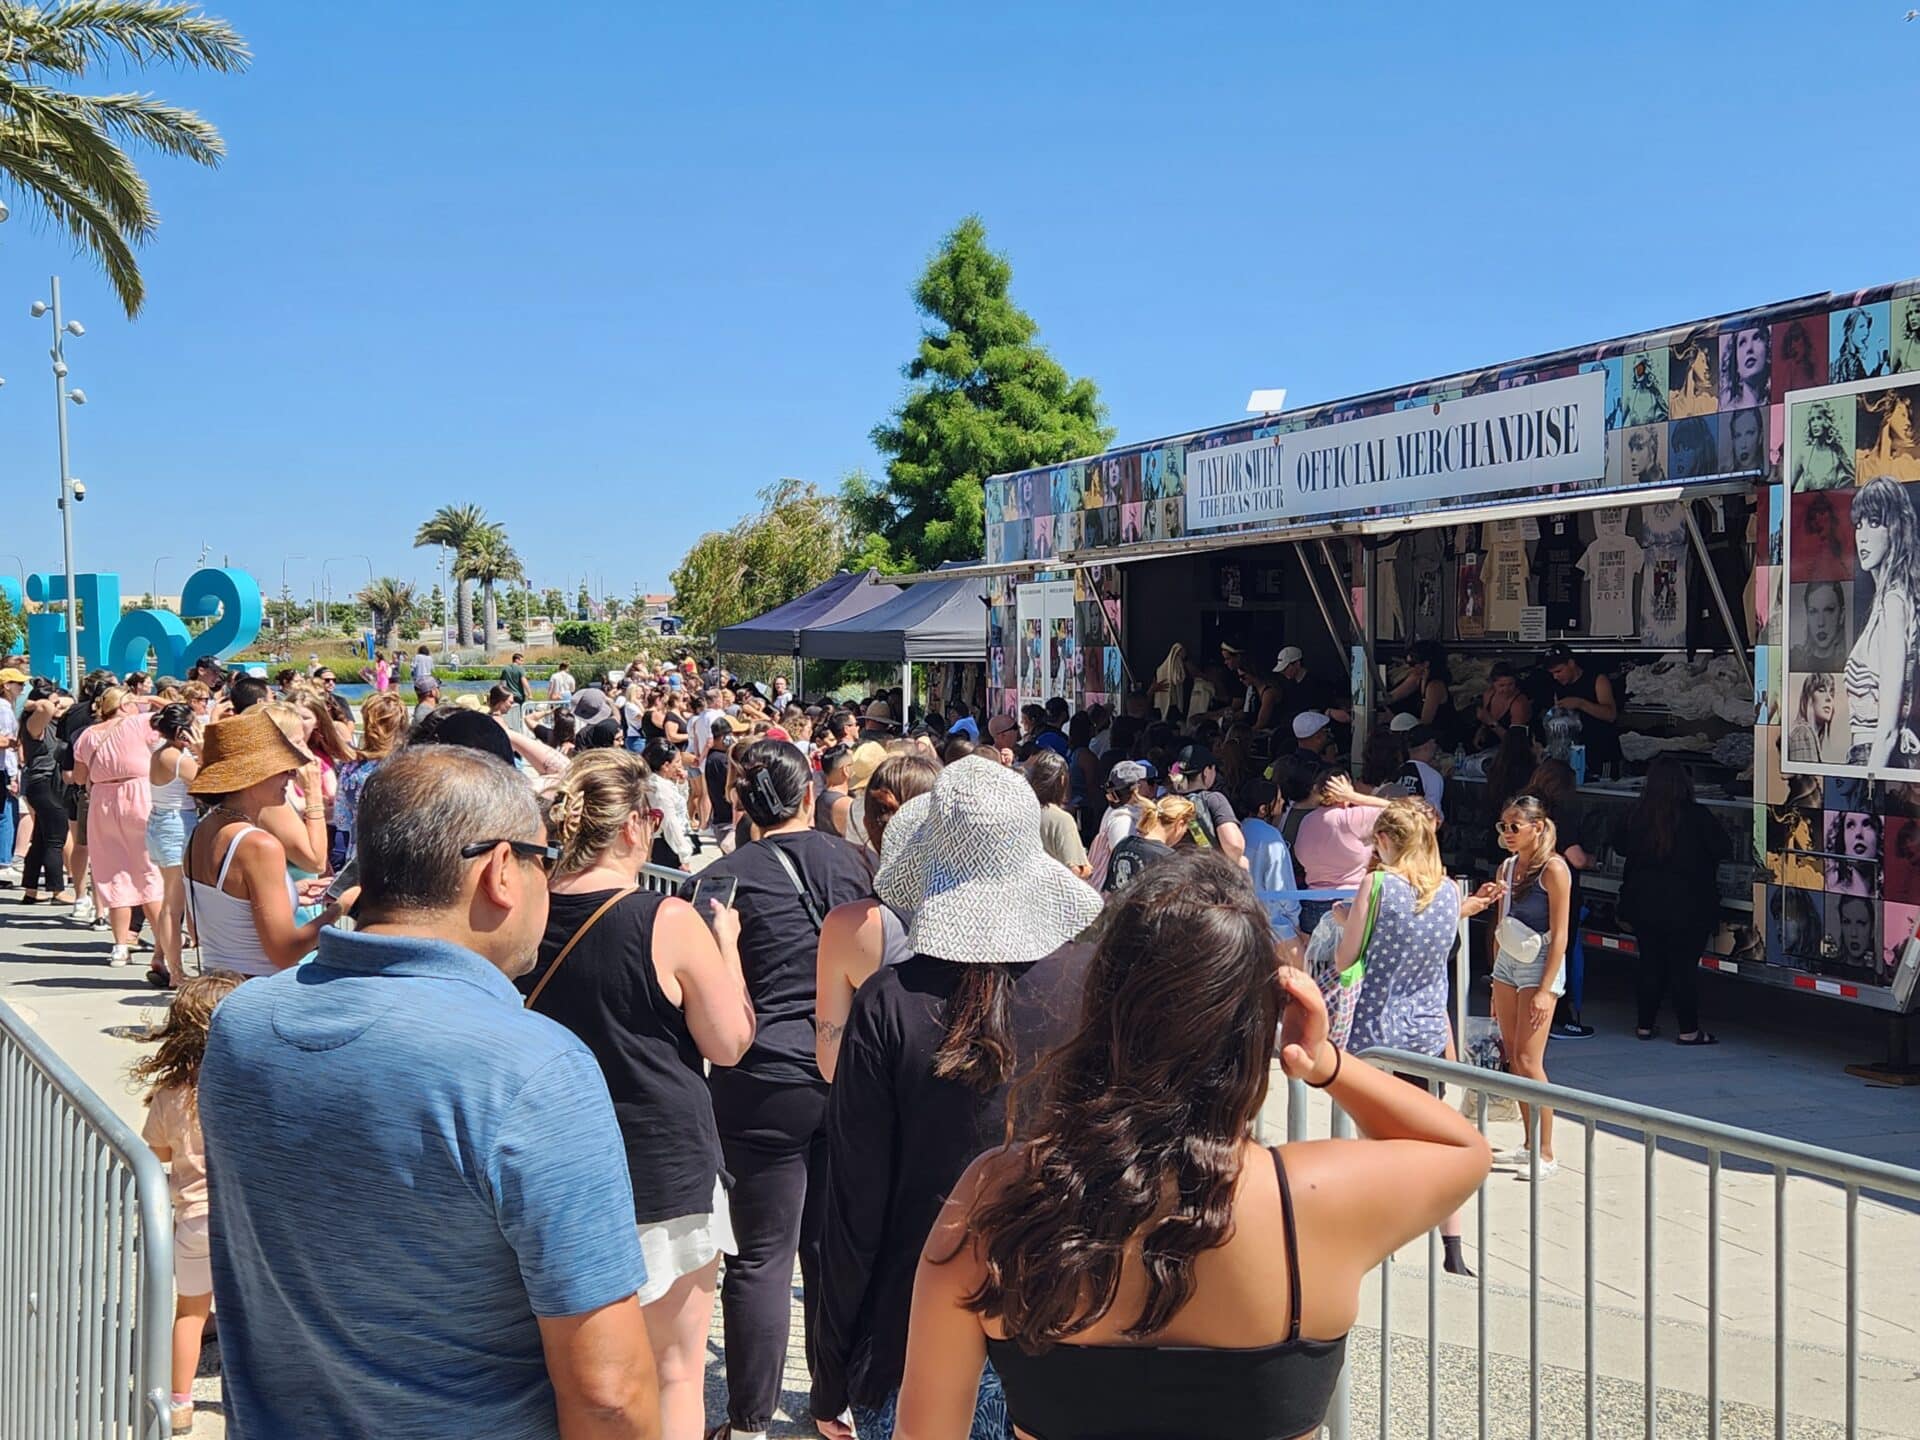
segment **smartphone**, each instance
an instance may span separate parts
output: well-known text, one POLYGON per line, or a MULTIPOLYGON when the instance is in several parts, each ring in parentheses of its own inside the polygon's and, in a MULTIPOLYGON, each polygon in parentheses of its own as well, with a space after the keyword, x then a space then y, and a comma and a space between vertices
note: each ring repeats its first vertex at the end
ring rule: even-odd
POLYGON ((336 901, 347 890, 359 884, 358 869, 358 859, 357 855, 348 860, 334 876, 324 893, 325 898, 330 901, 336 901))
POLYGON ((706 902, 713 902, 722 907, 731 907, 737 894, 738 880, 732 876, 699 876, 695 881, 692 899, 693 905, 703 918, 711 918, 711 912, 706 902))

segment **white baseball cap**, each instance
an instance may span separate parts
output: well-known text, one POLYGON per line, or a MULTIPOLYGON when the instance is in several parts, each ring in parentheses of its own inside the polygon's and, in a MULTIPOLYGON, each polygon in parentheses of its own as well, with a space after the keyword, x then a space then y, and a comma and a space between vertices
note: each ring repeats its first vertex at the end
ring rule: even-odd
POLYGON ((1275 673, 1283 671, 1291 665, 1304 661, 1304 655, 1300 648, 1293 646, 1287 646, 1279 652, 1274 668, 1275 673))
POLYGON ((1404 733, 1412 730, 1420 723, 1418 715, 1410 712, 1405 712, 1394 715, 1389 728, 1392 733, 1404 733))
POLYGON ((1323 730, 1331 723, 1329 717, 1321 712, 1309 710, 1300 713, 1293 718, 1292 727, 1296 739, 1303 740, 1323 730))

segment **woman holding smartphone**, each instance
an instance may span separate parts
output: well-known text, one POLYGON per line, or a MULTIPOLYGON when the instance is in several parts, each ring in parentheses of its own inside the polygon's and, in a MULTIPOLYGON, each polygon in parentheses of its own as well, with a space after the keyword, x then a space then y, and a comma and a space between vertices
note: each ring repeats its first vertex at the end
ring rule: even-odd
POLYGON ((729 1207, 721 1179, 720 1144, 703 1067, 731 1067, 747 1053, 756 1029, 738 954, 739 917, 723 905, 698 906, 635 887, 634 879, 649 853, 660 817, 650 803, 645 762, 625 749, 602 749, 577 758, 548 802, 549 836, 562 852, 552 877, 548 925, 534 970, 516 980, 529 1005, 569 1028, 589 1047, 602 1068, 626 1146, 638 1229, 648 1276, 639 1296, 659 1378, 663 1438, 696 1440, 704 1433, 704 1369, 720 1253, 736 1253, 729 1207))

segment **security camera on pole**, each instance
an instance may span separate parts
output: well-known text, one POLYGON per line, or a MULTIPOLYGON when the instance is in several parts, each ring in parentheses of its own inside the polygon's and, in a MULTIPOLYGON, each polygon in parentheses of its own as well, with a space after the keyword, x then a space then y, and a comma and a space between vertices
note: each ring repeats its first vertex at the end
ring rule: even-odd
POLYGON ((68 666, 68 684, 77 688, 80 679, 78 618, 73 544, 72 505, 85 500, 85 486, 70 475, 67 403, 86 404, 85 391, 76 388, 69 394, 66 384, 68 368, 64 359, 64 339, 69 335, 78 338, 86 332, 79 321, 62 321, 60 278, 53 275, 50 282, 51 301, 34 301, 30 313, 36 318, 52 314, 52 367, 56 382, 59 478, 65 577, 68 666))

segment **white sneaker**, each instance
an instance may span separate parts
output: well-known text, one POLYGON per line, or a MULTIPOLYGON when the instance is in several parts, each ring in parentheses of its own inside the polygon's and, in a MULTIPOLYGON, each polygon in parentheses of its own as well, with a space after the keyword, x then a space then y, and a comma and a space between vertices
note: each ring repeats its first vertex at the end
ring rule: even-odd
POLYGON ((1523 1145, 1516 1147, 1510 1147, 1494 1150, 1492 1154, 1492 1163, 1496 1165, 1527 1167, 1532 1156, 1529 1147, 1523 1145))
POLYGON ((11 886, 16 886, 20 883, 21 877, 19 869, 11 864, 0 868, 0 885, 11 886))
MULTIPOLYGON (((1559 1168, 1557 1161, 1544 1159, 1539 1162, 1537 1172, 1537 1178, 1543 1181, 1550 1178, 1558 1173, 1559 1168)), ((1529 1167, 1523 1166, 1520 1170, 1517 1178, 1523 1181, 1530 1181, 1535 1178, 1536 1172, 1529 1167)))
POLYGON ((122 967, 131 965, 131 957, 130 946, 115 944, 112 948, 109 962, 111 966, 122 967))
POLYGON ((96 918, 94 905, 90 898, 84 897, 76 901, 70 913, 70 918, 77 922, 90 923, 96 918))

